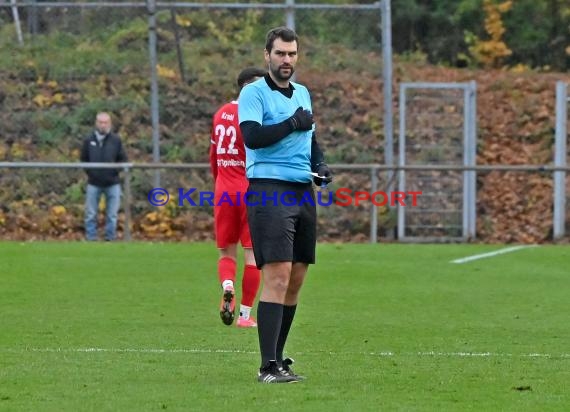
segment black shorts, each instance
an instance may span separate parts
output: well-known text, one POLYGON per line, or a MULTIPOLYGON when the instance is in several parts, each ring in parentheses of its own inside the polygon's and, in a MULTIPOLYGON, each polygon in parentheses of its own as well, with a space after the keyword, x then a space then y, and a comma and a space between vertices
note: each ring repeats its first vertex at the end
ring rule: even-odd
POLYGON ((261 268, 265 263, 282 262, 304 263, 311 264, 315 263, 316 233, 316 208, 314 191, 311 183, 297 183, 268 179, 251 179, 246 198, 249 225, 257 267, 261 268))

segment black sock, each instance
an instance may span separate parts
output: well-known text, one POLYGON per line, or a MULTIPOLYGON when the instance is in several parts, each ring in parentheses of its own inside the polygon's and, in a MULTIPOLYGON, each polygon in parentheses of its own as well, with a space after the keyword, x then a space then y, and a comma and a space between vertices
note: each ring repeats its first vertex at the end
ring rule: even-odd
POLYGON ((295 315, 297 305, 290 306, 284 305, 281 325, 279 335, 277 342, 276 351, 276 359, 279 365, 283 360, 283 352, 284 348, 288 335, 290 329, 295 315))
POLYGON ((276 360, 276 348, 282 321, 284 307, 282 304, 259 301, 257 308, 257 317, 259 342, 261 355, 261 366, 263 367, 269 360, 276 360))

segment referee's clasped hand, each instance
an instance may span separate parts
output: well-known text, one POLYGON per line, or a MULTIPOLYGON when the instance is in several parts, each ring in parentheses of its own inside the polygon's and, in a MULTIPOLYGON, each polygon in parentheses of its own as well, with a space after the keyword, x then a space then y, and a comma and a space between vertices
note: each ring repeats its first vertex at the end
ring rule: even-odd
POLYGON ((323 163, 317 167, 317 174, 322 177, 314 177, 313 180, 315 184, 315 185, 320 186, 326 185, 332 182, 333 178, 332 172, 326 164, 323 163))
POLYGON ((302 108, 304 107, 299 107, 295 112, 289 119, 294 130, 301 130, 306 131, 312 129, 313 119, 313 114, 308 110, 302 108))

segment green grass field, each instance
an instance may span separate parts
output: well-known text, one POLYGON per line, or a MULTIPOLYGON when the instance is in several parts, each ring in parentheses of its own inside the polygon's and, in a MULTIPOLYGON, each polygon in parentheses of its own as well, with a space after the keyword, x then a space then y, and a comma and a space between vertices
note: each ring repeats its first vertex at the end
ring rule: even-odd
POLYGON ((293 385, 263 385, 255 382, 259 360, 256 331, 224 326, 217 315, 220 295, 216 272, 217 252, 213 244, 87 243, 0 243, 0 411, 266 411, 567 411, 570 404, 568 385, 570 381, 570 249, 566 246, 542 246, 461 264, 449 263, 454 259, 503 248, 497 245, 319 245, 317 264, 310 269, 286 352, 296 360, 295 370, 309 379, 293 385))

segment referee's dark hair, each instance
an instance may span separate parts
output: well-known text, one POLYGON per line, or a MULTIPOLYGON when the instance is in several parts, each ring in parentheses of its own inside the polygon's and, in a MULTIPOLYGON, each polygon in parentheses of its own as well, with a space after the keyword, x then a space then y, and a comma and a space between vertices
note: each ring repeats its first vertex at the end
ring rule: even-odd
POLYGON ((273 47, 274 41, 276 38, 280 38, 285 42, 291 42, 295 41, 299 43, 297 35, 295 31, 284 26, 281 26, 276 28, 269 30, 266 36, 266 42, 265 49, 269 54, 273 47))
POLYGON ((255 78, 260 77, 264 77, 267 72, 266 70, 255 67, 248 67, 241 71, 237 78, 237 85, 240 90, 247 84, 252 82, 255 78))

